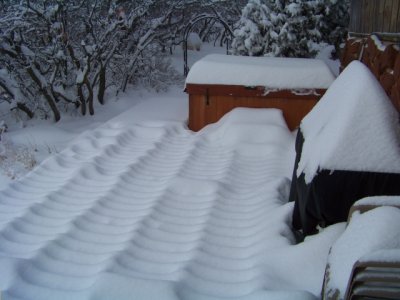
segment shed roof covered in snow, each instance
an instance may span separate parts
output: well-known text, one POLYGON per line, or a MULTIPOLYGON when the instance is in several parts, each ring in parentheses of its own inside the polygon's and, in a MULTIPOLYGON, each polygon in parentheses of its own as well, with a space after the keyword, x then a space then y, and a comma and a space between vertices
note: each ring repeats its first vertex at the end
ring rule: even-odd
POLYGON ((205 57, 194 64, 189 73, 186 80, 186 84, 215 84, 230 85, 253 86, 263 86, 268 88, 281 89, 327 89, 336 78, 324 61, 317 59, 293 58, 259 57, 254 57, 232 56, 217 54, 213 54, 205 57))

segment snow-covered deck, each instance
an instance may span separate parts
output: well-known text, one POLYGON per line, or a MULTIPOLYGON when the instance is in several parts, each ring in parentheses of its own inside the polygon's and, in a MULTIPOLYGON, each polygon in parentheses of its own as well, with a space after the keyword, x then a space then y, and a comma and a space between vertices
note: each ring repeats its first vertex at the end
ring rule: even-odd
POLYGON ((6 299, 129 299, 133 296, 143 299, 214 299, 223 297, 239 299, 311 299, 320 292, 328 248, 344 228, 336 227, 301 245, 295 246, 295 239, 290 228, 292 205, 287 203, 289 182, 294 156, 294 136, 288 131, 280 111, 240 109, 231 113, 218 123, 197 134, 187 130, 182 122, 166 121, 174 111, 164 113, 164 117, 151 118, 151 110, 161 102, 148 101, 97 129, 85 133, 68 148, 47 160, 27 176, 0 192, 0 288, 6 299), (292 270, 293 265, 304 274, 302 279, 292 270), (317 256, 312 250, 318 246, 317 256))

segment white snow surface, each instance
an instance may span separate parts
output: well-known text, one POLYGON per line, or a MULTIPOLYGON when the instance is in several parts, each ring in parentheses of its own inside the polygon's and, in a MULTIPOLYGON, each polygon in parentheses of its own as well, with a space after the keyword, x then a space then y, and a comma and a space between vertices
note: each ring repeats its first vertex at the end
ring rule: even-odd
POLYGON ((383 249, 372 252, 365 255, 360 258, 359 261, 364 262, 372 262, 370 261, 377 262, 384 262, 391 263, 396 262, 396 263, 400 262, 400 249, 393 248, 395 249, 383 249))
POLYGON ((400 196, 370 196, 372 197, 367 197, 359 200, 354 203, 353 206, 362 205, 373 205, 392 206, 399 206, 400 208, 400 196))
POLYGON ((224 297, 239 299, 314 299, 320 292, 324 268, 329 247, 342 231, 342 227, 335 227, 296 247, 290 226, 293 203, 287 203, 291 169, 294 157, 294 137, 284 123, 281 111, 264 109, 237 109, 215 124, 198 133, 187 130, 183 121, 178 122, 180 112, 174 108, 181 102, 169 99, 170 109, 152 116, 160 102, 155 100, 144 102, 98 128, 85 132, 60 153, 49 158, 25 177, 12 183, 0 193, 0 267, 2 271, 0 286, 6 299, 130 299, 134 293, 142 299, 219 299, 224 297), (308 277, 300 278, 293 273, 293 263, 300 273, 307 261, 308 277))
POLYGON ((328 294, 339 291, 339 295, 338 299, 343 299, 352 268, 355 262, 360 259, 379 259, 383 261, 394 259, 399 256, 400 248, 400 209, 392 207, 380 207, 364 213, 354 215, 345 231, 337 240, 332 247, 328 260, 329 268, 329 279, 327 282, 327 288, 328 294), (385 251, 392 250, 389 252, 385 251))
POLYGON ((263 86, 270 89, 327 89, 335 79, 335 77, 330 69, 324 61, 317 59, 293 58, 261 57, 232 56, 216 54, 210 54, 195 63, 191 69, 186 79, 186 84, 219 84, 249 86, 263 86))
POLYGON ((368 68, 360 62, 354 60, 340 75, 317 104, 302 121, 300 127, 305 139, 299 164, 297 174, 305 173, 305 179, 307 183, 311 181, 320 169, 333 170, 343 170, 400 173, 400 126, 398 120, 398 114, 396 110, 382 88, 368 68))

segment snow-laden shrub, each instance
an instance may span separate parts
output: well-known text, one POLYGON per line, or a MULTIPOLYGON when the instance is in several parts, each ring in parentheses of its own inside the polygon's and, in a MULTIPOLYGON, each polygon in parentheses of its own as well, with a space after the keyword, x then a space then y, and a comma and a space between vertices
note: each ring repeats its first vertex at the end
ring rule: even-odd
POLYGON ((184 83, 184 77, 171 65, 171 59, 167 55, 163 54, 158 46, 154 46, 149 48, 145 55, 138 61, 138 72, 132 78, 131 84, 135 84, 140 83, 145 87, 149 89, 153 89, 158 92, 162 91, 166 91, 171 85, 182 84, 184 83))
POLYGON ((191 32, 188 36, 187 41, 187 49, 189 50, 193 50, 200 51, 202 43, 200 36, 195 32, 191 32))
POLYGON ((15 145, 12 141, 8 139, 4 130, 2 135, 0 134, 1 138, 0 143, 0 171, 12 179, 16 179, 35 167, 37 163, 35 156, 34 150, 32 147, 23 145, 15 145))
POLYGON ((286 1, 280 0, 250 0, 242 12, 242 16, 240 20, 236 25, 237 28, 234 33, 235 37, 232 44, 232 53, 236 55, 261 56, 304 57, 313 57, 317 52, 318 44, 323 43, 338 45, 344 37, 349 19, 348 13, 349 5, 349 0, 340 1, 336 0, 290 0, 286 1))

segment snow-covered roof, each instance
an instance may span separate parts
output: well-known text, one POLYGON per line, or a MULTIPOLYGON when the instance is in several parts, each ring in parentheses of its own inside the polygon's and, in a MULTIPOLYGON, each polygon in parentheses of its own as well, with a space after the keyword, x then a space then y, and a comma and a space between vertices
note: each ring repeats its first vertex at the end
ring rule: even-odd
POLYGON ((234 56, 217 54, 211 54, 196 62, 191 69, 186 79, 186 84, 216 84, 229 85, 252 86, 263 86, 269 89, 327 89, 336 78, 324 61, 317 59, 293 58, 259 57, 234 56))
POLYGON ((320 169, 400 173, 400 129, 398 113, 387 96, 379 83, 367 67, 358 61, 354 61, 348 66, 332 85, 310 113, 302 121, 300 127, 305 139, 297 173, 298 177, 304 171, 306 182, 310 182, 320 169))

